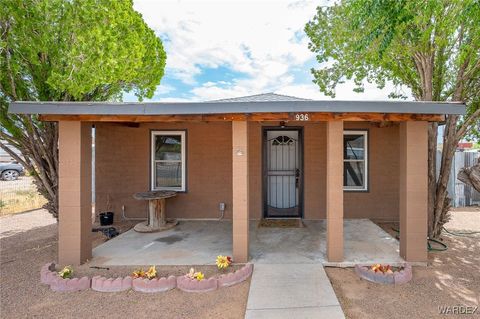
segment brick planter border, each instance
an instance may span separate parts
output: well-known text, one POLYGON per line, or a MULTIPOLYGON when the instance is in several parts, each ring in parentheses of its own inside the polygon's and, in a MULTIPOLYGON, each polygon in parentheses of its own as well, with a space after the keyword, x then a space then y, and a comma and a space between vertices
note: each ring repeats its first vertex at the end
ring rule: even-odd
POLYGON ((215 290, 218 288, 218 279, 214 277, 204 280, 199 281, 195 279, 192 279, 186 276, 178 276, 177 279, 177 288, 183 291, 188 292, 207 292, 215 290))
POLYGON ((410 264, 406 263, 403 267, 405 267, 403 269, 397 272, 394 272, 394 280, 395 284, 401 284, 409 282, 412 279, 413 275, 412 267, 410 264))
POLYGON ((410 264, 406 263, 402 265, 403 269, 399 271, 396 271, 391 274, 385 274, 381 272, 377 272, 371 271, 369 267, 359 265, 355 265, 355 271, 358 276, 366 280, 377 283, 388 284, 401 284, 409 282, 412 278, 412 268, 410 264))
POLYGON ((253 270, 253 264, 249 263, 247 263, 247 264, 237 271, 226 274, 221 275, 218 279, 218 286, 221 287, 226 287, 235 285, 246 280, 252 274, 253 270))
POLYGON ((40 275, 41 282, 44 284, 50 285, 54 278, 58 276, 55 270, 55 263, 51 262, 53 263, 48 263, 46 264, 41 268, 40 275))
POLYGON ((90 278, 87 277, 67 279, 64 279, 58 276, 57 277, 50 285, 50 288, 54 291, 62 292, 79 291, 89 289, 91 284, 90 278))
POLYGON ((173 289, 177 286, 177 278, 174 276, 169 276, 168 278, 164 277, 151 279, 152 280, 140 278, 133 279, 132 286, 133 290, 146 293, 164 292, 173 289))
POLYGON ((50 286, 53 291, 63 292, 78 291, 85 290, 90 288, 91 282, 88 277, 76 278, 71 278, 64 279, 60 277, 56 271, 55 267, 55 263, 51 262, 44 265, 41 269, 41 282, 50 286))
MULTIPOLYGON (((136 291, 148 293, 163 292, 176 288, 186 292, 206 292, 215 290, 221 287, 225 287, 232 286, 244 281, 250 277, 253 271, 253 264, 249 263, 234 272, 229 273, 199 281, 195 279, 191 279, 186 276, 173 276, 157 278, 151 280, 138 278, 133 280, 131 276, 112 278, 107 278, 100 276, 95 276, 91 279, 88 277, 64 279, 59 276, 56 270, 56 263, 46 263, 41 269, 40 274, 40 281, 44 284, 49 285, 53 291, 65 292, 85 290, 90 288, 95 291, 104 292, 118 292, 132 289, 136 291)), ((409 279, 407 274, 402 274, 405 279, 411 280, 411 271, 409 279)))
POLYGON ((132 288, 132 279, 130 276, 114 278, 107 278, 100 276, 94 276, 92 279, 91 286, 92 290, 100 292, 118 292, 128 290, 132 288))

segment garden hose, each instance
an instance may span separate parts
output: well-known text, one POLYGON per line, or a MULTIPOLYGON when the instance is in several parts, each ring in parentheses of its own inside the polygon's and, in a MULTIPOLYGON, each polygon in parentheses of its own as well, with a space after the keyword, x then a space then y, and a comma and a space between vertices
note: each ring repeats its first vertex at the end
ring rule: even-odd
MULTIPOLYGON (((448 248, 446 244, 438 240, 427 238, 427 250, 430 251, 446 251, 448 248), (441 246, 439 247, 433 247, 436 245, 441 246)), ((396 239, 399 239, 399 236, 400 230, 393 227, 391 227, 392 230, 396 232, 397 232, 396 239)))
POLYGON ((428 238, 427 243, 427 247, 428 251, 446 251, 448 248, 446 244, 438 240, 428 238), (432 247, 432 243, 436 243, 434 244, 441 246, 438 248, 432 247))

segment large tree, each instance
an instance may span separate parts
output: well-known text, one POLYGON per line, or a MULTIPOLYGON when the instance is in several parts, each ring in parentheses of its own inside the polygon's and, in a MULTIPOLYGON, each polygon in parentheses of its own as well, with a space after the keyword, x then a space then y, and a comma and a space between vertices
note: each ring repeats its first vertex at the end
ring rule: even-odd
POLYGON ((452 114, 446 117, 440 172, 437 179, 435 170, 438 128, 437 123, 429 123, 429 237, 436 237, 440 235, 443 224, 447 221, 450 202, 447 191, 447 184, 450 177, 452 159, 458 142, 468 133, 472 132, 479 118, 480 110, 480 0, 343 0, 330 7, 318 7, 315 17, 306 25, 305 30, 310 39, 309 47, 315 54, 321 67, 312 70, 314 81, 324 94, 334 97, 336 85, 352 79, 356 85, 355 91, 362 92, 365 80, 376 84, 382 89, 388 80, 395 85, 395 90, 391 93, 391 97, 406 97, 401 88, 408 88, 416 101, 454 101, 466 103, 468 115, 461 117, 452 114))
POLYGON ((58 131, 56 123, 43 123, 35 116, 8 114, 8 104, 13 101, 91 101, 120 100, 124 91, 132 91, 140 98, 152 96, 163 75, 166 57, 161 41, 146 24, 139 13, 135 11, 131 0, 2 0, 0 13, 0 146, 24 166, 33 176, 39 192, 48 200, 46 207, 54 216, 58 216, 57 186, 58 182, 58 131), (19 157, 6 143, 22 151, 19 157))

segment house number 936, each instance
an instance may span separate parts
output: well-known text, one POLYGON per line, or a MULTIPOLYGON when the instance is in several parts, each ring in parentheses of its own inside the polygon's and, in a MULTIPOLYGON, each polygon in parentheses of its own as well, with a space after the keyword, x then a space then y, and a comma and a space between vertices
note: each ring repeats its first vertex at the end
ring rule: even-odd
POLYGON ((309 121, 310 119, 309 114, 307 113, 296 113, 295 116, 295 120, 298 121, 309 121))

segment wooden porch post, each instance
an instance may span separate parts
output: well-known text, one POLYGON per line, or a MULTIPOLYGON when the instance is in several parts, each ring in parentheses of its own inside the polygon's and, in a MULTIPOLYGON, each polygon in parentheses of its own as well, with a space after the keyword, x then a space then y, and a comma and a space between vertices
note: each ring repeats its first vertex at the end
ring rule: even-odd
POLYGON ((400 186, 399 190, 400 228, 400 256, 407 261, 427 261, 427 243, 428 189, 428 122, 412 121, 400 122, 400 145, 399 149, 400 163, 400 186))
POLYGON ((248 182, 249 175, 248 168, 248 121, 232 121, 232 155, 233 183, 232 187, 233 195, 233 201, 232 205, 233 211, 233 258, 235 262, 247 262, 249 258, 249 205, 248 182))
POLYGON ((327 141, 326 154, 327 158, 326 165, 326 201, 327 233, 327 258, 329 262, 341 262, 343 259, 343 173, 343 121, 327 121, 327 141))
POLYGON ((92 225, 92 209, 91 205, 92 195, 92 168, 91 164, 92 160, 91 154, 92 134, 90 123, 68 121, 59 121, 59 185, 58 192, 59 196, 58 253, 58 262, 62 265, 79 265, 92 257, 91 231, 92 225))

